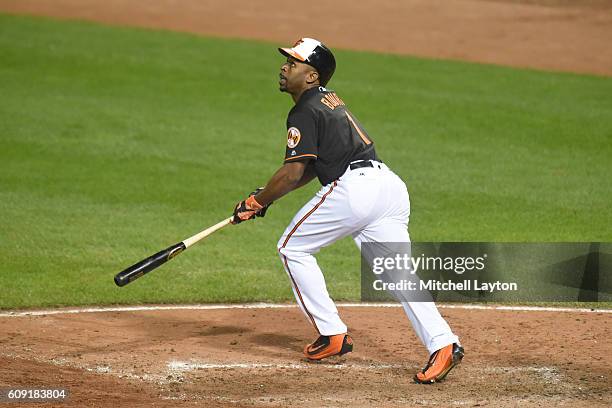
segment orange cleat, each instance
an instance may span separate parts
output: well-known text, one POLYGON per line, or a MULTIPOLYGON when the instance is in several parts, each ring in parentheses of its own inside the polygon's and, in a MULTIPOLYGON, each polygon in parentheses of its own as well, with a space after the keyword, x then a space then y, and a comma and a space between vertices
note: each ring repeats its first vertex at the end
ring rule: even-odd
POLYGON ((424 384, 431 384, 437 382, 442 381, 450 371, 454 367, 460 363, 464 355, 464 349, 457 344, 451 344, 434 352, 430 357, 428 362, 424 368, 414 376, 415 383, 424 384))
POLYGON ((307 359, 312 360, 321 360, 325 358, 337 355, 339 356, 347 353, 353 351, 353 342, 351 338, 348 334, 338 334, 340 335, 324 336, 319 336, 317 340, 312 343, 307 345, 304 349, 304 354, 307 359))

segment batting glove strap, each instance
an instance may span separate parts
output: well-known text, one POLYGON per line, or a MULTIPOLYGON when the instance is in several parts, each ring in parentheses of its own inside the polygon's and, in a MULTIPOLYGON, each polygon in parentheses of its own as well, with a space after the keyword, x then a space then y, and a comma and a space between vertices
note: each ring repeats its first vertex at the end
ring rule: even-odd
POLYGON ((256 213, 263 209, 264 207, 256 201, 254 195, 250 195, 245 201, 245 205, 248 210, 254 210, 256 213))
MULTIPOLYGON (((256 217, 264 217, 266 213, 269 206, 273 204, 273 202, 271 202, 261 208, 256 213, 256 217)), ((264 190, 264 187, 260 187, 258 188, 249 195, 251 196, 255 196, 259 193, 264 190)))

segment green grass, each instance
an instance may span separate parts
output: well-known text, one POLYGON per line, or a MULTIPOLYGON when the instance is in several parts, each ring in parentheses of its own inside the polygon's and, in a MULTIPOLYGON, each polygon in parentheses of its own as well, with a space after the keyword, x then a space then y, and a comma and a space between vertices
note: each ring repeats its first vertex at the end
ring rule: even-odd
MULTIPOLYGON (((15 308, 110 303, 280 301, 293 299, 290 286, 276 254, 276 241, 295 212, 319 188, 314 183, 274 204, 265 219, 228 228, 143 279, 119 290, 111 281, 114 274, 130 264, 228 216, 234 203, 262 184, 281 163, 284 151, 286 114, 293 102, 277 90, 277 72, 282 60, 273 44, 202 38, 184 34, 0 15, 0 308, 15 308)), ((408 182, 412 200, 411 236, 419 241, 612 241, 612 185, 612 78, 548 73, 456 62, 435 61, 387 55, 337 51, 338 70, 330 85, 338 92, 375 139, 380 157, 408 182)), ((350 239, 321 252, 320 261, 335 299, 356 299, 359 295, 359 257, 350 239)))

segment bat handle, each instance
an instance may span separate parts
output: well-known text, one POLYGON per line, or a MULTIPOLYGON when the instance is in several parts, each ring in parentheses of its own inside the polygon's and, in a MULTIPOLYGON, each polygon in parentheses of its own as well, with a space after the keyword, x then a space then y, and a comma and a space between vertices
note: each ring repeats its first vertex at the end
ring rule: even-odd
POLYGON ((230 224, 234 216, 226 219, 210 227, 205 230, 198 233, 184 240, 183 243, 185 245, 185 249, 188 248, 209 235, 222 228, 230 224))

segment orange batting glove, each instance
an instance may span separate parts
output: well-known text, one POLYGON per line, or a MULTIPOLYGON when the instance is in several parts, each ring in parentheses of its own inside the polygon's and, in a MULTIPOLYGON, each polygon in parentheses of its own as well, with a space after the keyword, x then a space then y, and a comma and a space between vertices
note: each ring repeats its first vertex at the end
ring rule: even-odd
POLYGON ((251 193, 247 199, 240 202, 236 205, 233 213, 234 217, 231 224, 237 224, 243 221, 253 219, 256 217, 264 217, 266 213, 268 206, 273 203, 263 206, 257 202, 254 196, 258 193, 263 190, 263 188, 259 188, 251 193))

